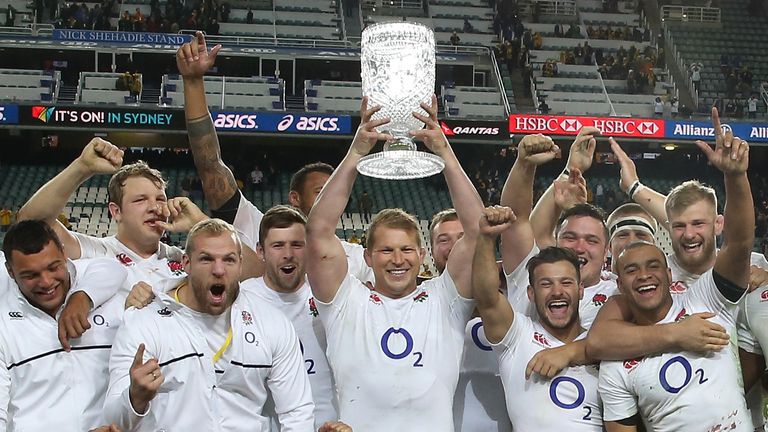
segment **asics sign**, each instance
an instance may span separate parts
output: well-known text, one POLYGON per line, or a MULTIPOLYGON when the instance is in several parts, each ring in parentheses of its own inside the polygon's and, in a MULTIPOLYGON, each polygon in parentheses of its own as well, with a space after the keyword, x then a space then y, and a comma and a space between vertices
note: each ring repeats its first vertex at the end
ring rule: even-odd
POLYGON ((274 132, 304 134, 349 134, 351 130, 351 118, 347 116, 337 116, 302 114, 264 113, 213 112, 214 124, 217 130, 223 131, 266 132, 274 132))
POLYGON ((653 119, 647 119, 611 117, 558 116, 516 114, 510 116, 509 125, 510 133, 526 134, 535 133, 540 133, 558 135, 576 135, 584 127, 590 126, 595 127, 604 134, 619 137, 648 138, 663 138, 665 134, 665 124, 663 120, 653 119))

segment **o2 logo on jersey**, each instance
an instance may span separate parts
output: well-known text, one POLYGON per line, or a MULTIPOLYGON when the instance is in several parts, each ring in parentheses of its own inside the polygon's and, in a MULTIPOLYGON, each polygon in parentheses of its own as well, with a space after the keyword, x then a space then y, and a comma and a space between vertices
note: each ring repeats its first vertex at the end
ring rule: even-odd
MULTIPOLYGON (((314 368, 315 366, 315 361, 309 358, 305 358, 305 364, 307 368, 307 374, 309 375, 316 374, 316 372, 314 368)), ((300 339, 300 350, 303 357, 305 352, 303 344, 300 339)))
POLYGON ((396 360, 400 360, 405 358, 412 354, 414 359, 413 367, 423 367, 422 360, 422 352, 413 352, 414 343, 411 334, 404 328, 397 329, 390 327, 383 335, 381 339, 381 348, 385 355, 390 358, 396 360), (394 335, 399 335, 405 340, 405 346, 400 353, 393 352, 390 348, 390 338, 394 335))
MULTIPOLYGON (((565 376, 561 376, 553 379, 550 385, 549 394, 550 398, 554 404, 560 408, 569 410, 577 408, 583 404, 585 400, 586 394, 583 384, 578 380, 574 378, 565 376), (561 399, 566 394, 572 394, 575 388, 575 397, 572 402, 561 399), (560 396, 558 393, 558 387, 564 386, 560 396)), ((588 406, 584 406, 585 415, 582 418, 582 420, 592 420, 592 407, 588 406)))
POLYGON ((471 337, 475 345, 480 349, 484 351, 492 351, 492 347, 487 345, 481 340, 479 332, 482 327, 483 329, 483 322, 477 322, 472 326, 471 331, 471 337))
POLYGON ((668 392, 674 394, 678 393, 691 382, 693 375, 697 375, 699 384, 703 384, 709 380, 705 377, 703 369, 699 368, 694 372, 690 363, 687 359, 681 356, 675 356, 664 363, 659 372, 659 378, 662 388, 668 392), (685 375, 682 383, 678 385, 670 383, 667 377, 669 368, 678 363, 683 369, 685 375))

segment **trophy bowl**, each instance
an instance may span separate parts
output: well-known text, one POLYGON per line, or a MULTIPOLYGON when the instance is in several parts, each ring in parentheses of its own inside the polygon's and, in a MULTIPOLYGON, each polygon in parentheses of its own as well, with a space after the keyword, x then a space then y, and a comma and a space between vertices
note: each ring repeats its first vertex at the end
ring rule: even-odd
POLYGON ((367 176, 386 179, 410 179, 426 177, 439 173, 444 167, 443 159, 433 154, 419 151, 408 131, 422 129, 425 124, 412 115, 414 111, 428 117, 427 112, 421 108, 420 103, 430 104, 435 85, 435 43, 433 30, 421 24, 406 22, 392 22, 371 25, 363 31, 361 45, 361 68, 363 96, 368 96, 368 107, 380 105, 382 109, 373 115, 372 120, 388 117, 391 122, 376 128, 378 132, 390 134, 394 138, 385 144, 382 152, 369 155, 359 161, 357 168, 360 173, 367 176))

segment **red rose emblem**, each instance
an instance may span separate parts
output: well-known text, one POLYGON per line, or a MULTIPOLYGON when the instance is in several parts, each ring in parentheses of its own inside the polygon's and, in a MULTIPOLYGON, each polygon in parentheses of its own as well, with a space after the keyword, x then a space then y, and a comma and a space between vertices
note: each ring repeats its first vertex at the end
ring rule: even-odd
POLYGON ((766 289, 762 291, 760 295, 761 300, 760 300, 761 302, 766 301, 768 301, 768 289, 766 289))
POLYGON ((687 313, 685 308, 683 308, 677 315, 675 319, 675 322, 678 322, 689 316, 687 313))
POLYGON ((603 294, 599 293, 595 294, 592 300, 592 303, 596 306, 600 306, 604 304, 607 300, 607 296, 603 294))
POLYGON ((316 306, 315 299, 312 297, 310 297, 309 302, 309 309, 310 313, 313 317, 317 317, 319 314, 318 310, 316 306))

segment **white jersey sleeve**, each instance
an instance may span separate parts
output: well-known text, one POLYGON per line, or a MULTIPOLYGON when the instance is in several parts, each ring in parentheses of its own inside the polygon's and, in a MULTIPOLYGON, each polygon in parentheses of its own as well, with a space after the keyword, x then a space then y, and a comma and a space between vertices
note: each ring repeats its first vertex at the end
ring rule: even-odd
POLYGON ((468 299, 461 296, 455 284, 448 271, 444 271, 439 277, 432 279, 440 284, 439 288, 430 291, 436 293, 446 305, 451 312, 451 316, 460 323, 463 329, 471 317, 475 307, 475 303, 473 299, 468 299))
POLYGON ((499 363, 502 363, 506 358, 514 356, 516 352, 520 342, 525 335, 532 333, 533 326, 530 318, 519 313, 515 313, 512 323, 506 334, 498 344, 491 344, 492 348, 496 351, 499 358, 499 363))
POLYGON ((271 323, 276 332, 272 335, 275 339, 273 356, 274 360, 267 384, 271 392, 278 418, 283 432, 309 431, 314 429, 314 406, 311 389, 298 338, 292 324, 281 313, 279 323, 271 323))
POLYGON ((713 268, 706 272, 697 280, 693 284, 688 290, 689 295, 703 303, 712 312, 717 313, 722 311, 730 324, 736 325, 736 320, 738 311, 737 304, 730 301, 721 293, 713 278, 713 268))
POLYGON ((0 345, 0 430, 5 431, 7 430, 8 413, 8 409, 10 401, 11 387, 9 366, 6 358, 5 347, 7 346, 4 339, 0 345))
POLYGON ((526 265, 531 258, 540 252, 538 246, 534 244, 531 250, 518 266, 518 267, 508 274, 505 273, 507 285, 507 297, 512 307, 516 312, 521 313, 529 317, 535 317, 535 307, 528 298, 527 292, 527 288, 529 284, 529 277, 526 265))
POLYGON ((351 299, 361 296, 365 297, 369 295, 368 290, 359 280, 350 273, 348 273, 344 280, 343 280, 331 302, 327 303, 316 300, 316 304, 319 310, 319 316, 323 324, 326 329, 326 333, 329 334, 335 330, 337 326, 342 324, 343 315, 347 306, 354 300, 351 299))
POLYGON ((622 362, 614 361, 602 362, 600 366, 598 390, 603 403, 603 420, 607 422, 612 421, 617 421, 632 417, 638 413, 638 405, 636 397, 631 392, 627 374, 624 370, 622 362))
POLYGON ((81 253, 80 258, 93 258, 110 256, 110 251, 107 243, 105 239, 99 238, 76 232, 71 232, 71 235, 79 242, 81 253))
POLYGON ((366 264, 364 257, 364 248, 362 245, 350 243, 342 240, 341 243, 346 253, 348 265, 348 272, 363 282, 369 282, 374 283, 375 279, 374 278, 373 269, 366 264))
POLYGON ((127 277, 127 269, 114 259, 108 258, 95 258, 93 259, 81 259, 71 262, 74 266, 78 282, 74 287, 73 292, 81 291, 87 294, 91 300, 94 308, 102 305, 112 298, 117 293, 127 277))
POLYGON ((261 221, 263 217, 263 213, 240 193, 240 200, 237 212, 233 224, 242 242, 253 250, 256 250, 256 246, 259 241, 259 229, 261 221))
POLYGON ((129 431, 139 429, 141 422, 151 411, 151 401, 146 412, 142 414, 138 414, 131 405, 129 396, 130 378, 130 370, 140 343, 145 343, 144 361, 152 358, 155 352, 151 342, 156 339, 146 332, 142 331, 142 327, 138 309, 130 308, 125 312, 123 324, 118 330, 112 346, 109 363, 109 384, 105 401, 104 416, 107 424, 114 423, 123 430, 129 431))

